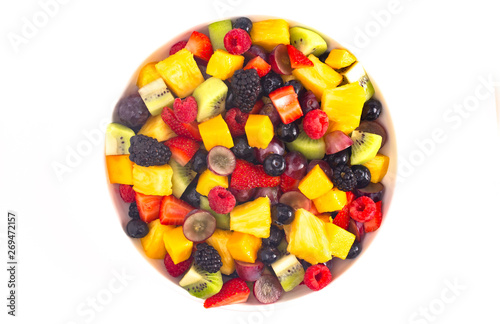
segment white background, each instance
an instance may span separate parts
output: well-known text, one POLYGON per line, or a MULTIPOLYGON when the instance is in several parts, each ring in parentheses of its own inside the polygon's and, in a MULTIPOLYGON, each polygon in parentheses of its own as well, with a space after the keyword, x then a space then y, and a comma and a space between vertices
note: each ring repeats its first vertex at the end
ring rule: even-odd
POLYGON ((0 105, 0 259, 4 270, 6 259, 6 215, 8 209, 18 212, 19 289, 17 318, 6 316, 7 271, 0 271, 0 318, 2 323, 166 323, 176 321, 191 323, 291 323, 318 321, 341 323, 490 323, 498 321, 500 265, 492 259, 498 259, 499 202, 499 138, 495 94, 491 91, 476 92, 483 80, 494 79, 500 81, 500 57, 498 9, 491 0, 459 1, 399 0, 353 1, 268 1, 255 0, 143 1, 125 5, 123 1, 67 1, 27 42, 15 47, 9 40, 9 35, 21 35, 22 27, 42 10, 37 0, 1 2, 0 9, 0 40, 1 44, 0 105), (120 227, 108 194, 103 165, 103 141, 93 144, 88 154, 59 180, 52 167, 56 162, 64 164, 68 153, 86 140, 85 133, 99 128, 100 123, 109 121, 111 107, 138 64, 154 50, 176 34, 202 22, 248 14, 264 14, 289 18, 313 27, 349 46, 374 77, 389 103, 397 134, 401 179, 390 210, 390 216, 374 243, 353 268, 327 289, 292 303, 286 307, 258 313, 242 313, 218 309, 206 310, 167 285, 164 280, 134 249, 120 227), (103 293, 110 283, 120 288, 99 311, 89 312, 88 301, 103 293), (428 145, 424 154, 416 142, 429 142, 436 128, 445 134, 445 141, 428 145), (115 273, 124 271, 131 277, 122 284, 114 282, 115 273), (447 288, 454 283, 460 287, 454 292, 447 288), (463 110, 459 105, 466 105, 471 111, 463 110), (426 310, 427 318, 417 312, 426 310))

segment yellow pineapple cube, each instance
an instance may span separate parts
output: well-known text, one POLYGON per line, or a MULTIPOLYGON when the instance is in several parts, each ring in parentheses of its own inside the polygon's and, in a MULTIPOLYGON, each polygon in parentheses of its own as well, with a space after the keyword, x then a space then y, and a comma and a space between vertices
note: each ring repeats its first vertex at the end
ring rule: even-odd
POLYGON ((353 55, 348 51, 344 49, 332 49, 329 55, 325 61, 326 64, 335 69, 340 69, 346 67, 350 65, 356 61, 356 57, 353 55))
POLYGON ((160 142, 162 142, 177 136, 171 129, 163 120, 161 114, 156 116, 150 116, 144 125, 143 125, 138 133, 139 134, 155 138, 160 142))
POLYGON ((251 263, 255 262, 257 258, 257 251, 261 248, 262 244, 262 239, 254 236, 250 234, 238 232, 233 232, 227 243, 227 248, 231 255, 235 260, 251 263))
POLYGON ((300 81, 307 90, 311 90, 319 101, 320 101, 325 90, 337 87, 343 81, 343 76, 335 71, 329 66, 321 62, 317 57, 311 54, 307 57, 314 63, 314 67, 308 67, 296 69, 292 71, 293 76, 300 81))
POLYGON ((303 259, 312 264, 314 264, 326 262, 331 259, 330 244, 326 236, 325 223, 313 214, 306 210, 301 208, 296 211, 294 220, 291 224, 287 238, 289 243, 287 249, 287 251, 299 258, 303 259))
POLYGON ((345 259, 356 237, 355 235, 332 223, 324 223, 327 237, 329 242, 329 248, 330 254, 341 259, 345 259))
POLYGON ((380 182, 384 178, 387 173, 390 161, 389 157, 382 154, 377 154, 374 158, 367 162, 362 165, 366 167, 370 170, 371 176, 371 181, 372 183, 376 183, 380 182))
POLYGON ((235 71, 243 68, 244 60, 244 56, 240 55, 234 55, 227 52, 221 49, 217 49, 211 57, 207 65, 206 73, 214 77, 219 79, 224 80, 228 79, 232 77, 235 71))
POLYGON ((328 116, 330 120, 329 132, 333 132, 335 130, 339 130, 348 135, 359 126, 362 111, 366 96, 364 89, 357 82, 332 89, 327 89, 323 94, 321 101, 321 108, 328 116))
POLYGON ((176 227, 169 225, 161 225, 159 218, 149 223, 148 223, 149 231, 145 237, 141 238, 141 243, 143 247, 144 252, 149 258, 158 259, 164 259, 166 252, 166 250, 163 238, 166 233, 176 227))
POLYGON ((136 164, 133 164, 133 189, 137 192, 148 195, 165 196, 172 194, 172 181, 173 171, 170 165, 144 167, 136 164))
POLYGON ((138 88, 141 88, 146 85, 156 80, 161 77, 155 67, 158 62, 152 62, 147 64, 143 67, 139 73, 138 78, 136 83, 138 88))
POLYGON ((183 231, 183 227, 179 226, 169 231, 163 236, 163 240, 166 250, 170 256, 175 265, 186 260, 190 257, 192 252, 193 242, 189 240, 184 236, 183 231))
POLYGON ((208 169, 206 169, 200 176, 197 184, 196 191, 204 196, 208 196, 211 189, 217 186, 222 186, 220 187, 228 188, 228 176, 223 176, 217 175, 208 169))
POLYGON ((256 147, 261 149, 265 149, 269 144, 274 136, 274 127, 269 117, 265 115, 260 115, 250 114, 247 121, 245 125, 245 132, 248 140, 249 146, 256 147))
POLYGON ((253 235, 260 238, 267 238, 270 234, 270 228, 272 220, 271 218, 270 199, 267 197, 260 197, 252 201, 234 207, 230 214, 230 230, 236 231, 253 235))
POLYGON ((311 199, 315 199, 321 197, 333 188, 333 184, 328 177, 320 167, 319 165, 316 165, 311 171, 307 173, 305 177, 300 181, 298 188, 307 198, 311 199))
POLYGON ((169 56, 164 60, 156 64, 156 69, 167 84, 169 89, 173 91, 177 97, 183 98, 189 96, 204 80, 203 76, 194 58, 193 54, 186 49, 182 49, 173 55, 169 56))
POLYGON ((219 113, 219 115, 202 123, 198 125, 199 131, 203 141, 206 150, 208 151, 214 147, 220 145, 231 149, 234 145, 233 139, 230 132, 228 127, 225 121, 219 113))
POLYGON ((132 185, 133 183, 132 171, 133 169, 133 162, 129 160, 129 155, 106 155, 106 161, 108 176, 110 183, 114 183, 132 185))
POLYGON ((206 243, 210 245, 215 248, 221 257, 222 265, 220 270, 222 274, 228 275, 232 274, 235 270, 235 264, 234 259, 231 255, 228 249, 227 244, 233 232, 226 230, 216 229, 212 236, 207 239, 206 243))
POLYGON ((269 52, 273 50, 277 45, 282 44, 290 44, 290 40, 289 25, 287 21, 282 19, 271 19, 263 21, 254 22, 252 28, 250 32, 250 36, 252 40, 252 44, 262 46, 265 50, 269 52))
POLYGON ((342 209, 346 205, 347 201, 346 193, 336 188, 330 190, 325 194, 313 200, 315 208, 321 213, 337 211, 342 209))

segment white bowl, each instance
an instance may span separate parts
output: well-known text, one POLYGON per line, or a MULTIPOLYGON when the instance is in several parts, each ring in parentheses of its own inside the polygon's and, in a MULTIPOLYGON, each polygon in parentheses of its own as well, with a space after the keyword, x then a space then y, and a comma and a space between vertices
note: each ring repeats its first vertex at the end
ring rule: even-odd
MULTIPOLYGON (((378 121, 387 129, 388 138, 386 143, 380 152, 390 158, 390 166, 387 174, 382 182, 385 187, 383 202, 383 219, 382 228, 388 219, 389 211, 396 183, 397 167, 397 150, 394 129, 386 101, 378 87, 373 76, 367 72, 375 90, 374 98, 378 99, 382 103, 384 110, 378 121)), ((160 61, 166 58, 172 45, 182 40, 187 40, 193 30, 208 34, 208 25, 212 22, 208 22, 196 26, 172 38, 148 57, 142 63, 137 65, 137 69, 126 85, 124 90, 117 99, 137 92, 136 81, 141 67, 152 61, 160 61)), ((167 273, 162 260, 149 259, 144 253, 139 239, 130 239, 131 242, 143 257, 145 261, 155 268, 161 276, 159 280, 167 281, 178 293, 188 297, 196 303, 202 304, 203 300, 194 297, 177 284, 181 277, 173 278, 167 273)), ((366 234, 363 243, 363 250, 360 256, 353 260, 345 260, 335 259, 332 273, 334 281, 324 289, 331 290, 332 295, 336 293, 333 288, 335 281, 342 280, 341 275, 346 271, 365 253, 370 249, 368 249, 380 230, 366 234)), ((125 233, 125 226, 130 219, 128 215, 128 205, 120 198, 117 185, 110 184, 108 180, 109 191, 118 215, 118 219, 125 233)), ((286 306, 288 301, 314 293, 304 285, 300 285, 290 292, 284 293, 280 299, 275 305, 277 307, 286 306)), ((256 311, 268 306, 260 303, 251 295, 247 303, 226 306, 229 310, 256 311)), ((345 48, 329 36, 317 31, 326 40, 329 49, 336 48, 345 48)), ((281 17, 262 16, 247 16, 253 21, 276 18, 281 17)), ((291 20, 287 20, 291 27, 299 26, 314 30, 315 29, 291 20)), ((116 117, 114 112, 112 121, 116 121, 116 117)), ((228 17, 234 21, 235 17, 228 17)))

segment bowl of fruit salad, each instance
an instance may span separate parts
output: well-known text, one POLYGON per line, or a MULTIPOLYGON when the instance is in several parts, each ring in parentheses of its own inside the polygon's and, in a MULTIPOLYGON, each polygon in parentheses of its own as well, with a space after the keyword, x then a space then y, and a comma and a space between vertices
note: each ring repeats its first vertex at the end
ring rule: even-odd
POLYGON ((138 68, 118 100, 106 132, 105 155, 109 189, 123 230, 147 261, 183 294, 201 302, 206 308, 236 304, 243 306, 282 303, 324 288, 339 278, 369 246, 386 216, 395 186, 396 162, 396 147, 391 119, 380 91, 353 54, 329 37, 295 22, 273 17, 236 17, 198 26, 177 36, 149 56, 138 68))

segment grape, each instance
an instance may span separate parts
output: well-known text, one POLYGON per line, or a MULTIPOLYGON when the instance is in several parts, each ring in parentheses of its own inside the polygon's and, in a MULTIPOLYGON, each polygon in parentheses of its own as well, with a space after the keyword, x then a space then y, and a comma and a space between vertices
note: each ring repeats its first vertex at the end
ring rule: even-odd
POLYGON ((309 172, 317 165, 321 166, 320 167, 326 175, 330 178, 333 176, 333 171, 332 169, 326 161, 322 160, 313 160, 309 163, 308 167, 307 172, 309 172))
POLYGON ((265 149, 256 149, 256 156, 257 160, 259 163, 263 163, 265 158, 269 155, 272 154, 284 155, 285 151, 285 147, 282 141, 276 137, 274 137, 265 149))
POLYGON ((284 174, 292 178, 299 180, 305 176, 307 172, 307 164, 308 166, 307 160, 301 153, 296 151, 293 151, 286 154, 285 156, 286 168, 284 174))
POLYGON ((276 126, 281 122, 280 116, 278 112, 272 103, 268 103, 270 104, 265 104, 258 114, 263 115, 265 115, 269 117, 273 125, 276 126))
POLYGON ((118 103, 116 109, 117 113, 120 123, 131 128, 138 128, 144 125, 149 116, 149 112, 141 97, 136 95, 132 95, 121 99, 118 103))
POLYGON ((256 199, 260 197, 265 197, 267 196, 270 200, 271 206, 272 206, 278 203, 280 196, 280 194, 279 187, 267 187, 265 188, 258 188, 255 193, 254 199, 256 199))
POLYGON ((237 202, 245 202, 251 199, 254 195, 256 191, 256 189, 255 188, 246 190, 244 189, 240 190, 232 188, 229 188, 229 190, 235 197, 237 202))
POLYGON ((312 110, 318 109, 321 107, 320 106, 313 92, 309 90, 309 91, 304 92, 299 98, 299 103, 303 111, 304 116, 307 113, 312 110))
POLYGON ((266 52, 263 47, 256 45, 252 45, 249 50, 244 53, 243 56, 249 60, 250 60, 256 57, 256 56, 260 56, 263 60, 267 62, 268 60, 268 56, 266 52))

